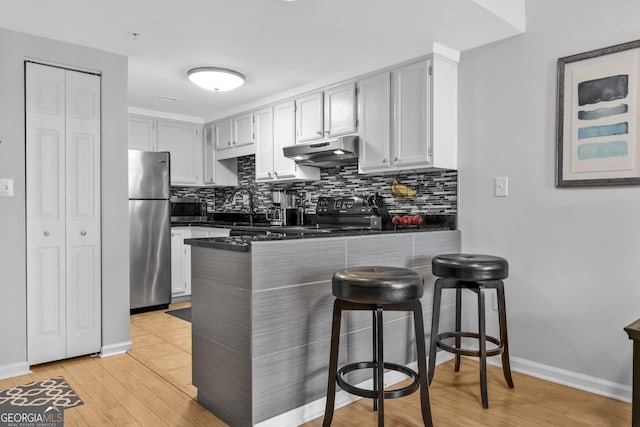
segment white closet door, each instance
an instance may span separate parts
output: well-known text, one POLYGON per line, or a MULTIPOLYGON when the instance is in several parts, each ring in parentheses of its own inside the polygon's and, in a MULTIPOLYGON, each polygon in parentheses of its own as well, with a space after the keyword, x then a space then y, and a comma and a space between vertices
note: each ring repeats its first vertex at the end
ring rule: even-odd
POLYGON ((101 302, 100 285, 101 281, 100 210, 100 76, 66 70, 66 243, 67 297, 66 324, 67 358, 99 351, 101 342, 101 302))
POLYGON ((30 365, 65 358, 66 352, 66 292, 65 223, 65 70, 27 63, 26 112, 27 127, 26 131, 27 239, 27 296, 28 360, 30 365))
POLYGON ((31 365, 100 351, 101 335, 100 208, 100 79, 96 76, 27 62, 26 69, 26 110, 27 254, 27 287, 28 361, 31 365))

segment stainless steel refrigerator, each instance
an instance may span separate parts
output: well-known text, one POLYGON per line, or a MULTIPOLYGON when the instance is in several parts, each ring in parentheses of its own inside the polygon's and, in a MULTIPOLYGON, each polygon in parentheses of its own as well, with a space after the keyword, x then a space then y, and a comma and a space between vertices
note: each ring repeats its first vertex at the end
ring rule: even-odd
POLYGON ((129 150, 128 178, 129 182, 129 224, 130 246, 130 311, 143 311, 147 309, 167 307, 171 300, 171 263, 170 196, 170 157, 168 152, 152 152, 129 150))

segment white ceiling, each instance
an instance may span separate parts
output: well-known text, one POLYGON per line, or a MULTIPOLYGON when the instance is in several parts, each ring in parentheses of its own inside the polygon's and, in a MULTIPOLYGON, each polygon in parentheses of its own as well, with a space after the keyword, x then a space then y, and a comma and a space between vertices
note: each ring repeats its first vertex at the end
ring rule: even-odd
POLYGON ((431 52, 435 42, 459 52, 522 32, 524 24, 524 0, 300 0, 289 2, 277 0, 3 0, 0 13, 0 27, 123 54, 129 57, 129 107, 195 117, 208 121, 262 100, 268 100, 293 88, 313 86, 314 82, 338 80, 431 52), (195 86, 186 79, 186 70, 198 66, 220 66, 234 69, 246 75, 246 84, 232 92, 212 93, 195 86), (157 95, 175 97, 180 101, 169 103, 153 99, 157 95), (135 41, 128 35, 136 31, 142 35, 135 41))

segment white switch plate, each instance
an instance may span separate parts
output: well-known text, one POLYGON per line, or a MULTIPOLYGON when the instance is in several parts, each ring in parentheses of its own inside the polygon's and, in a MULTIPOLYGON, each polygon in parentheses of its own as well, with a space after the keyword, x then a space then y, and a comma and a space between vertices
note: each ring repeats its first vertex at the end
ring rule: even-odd
POLYGON ((13 179, 9 179, 4 178, 0 179, 0 197, 12 197, 14 196, 13 185, 13 179))
POLYGON ((495 180, 495 196, 500 197, 506 197, 508 194, 508 177, 496 177, 495 180))

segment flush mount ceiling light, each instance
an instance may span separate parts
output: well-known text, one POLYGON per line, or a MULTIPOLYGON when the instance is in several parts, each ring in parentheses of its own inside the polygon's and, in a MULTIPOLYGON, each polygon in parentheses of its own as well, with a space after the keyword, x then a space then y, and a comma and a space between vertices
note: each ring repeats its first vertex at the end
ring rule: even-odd
POLYGON ((189 70, 187 74, 190 81, 203 88, 212 91, 226 91, 234 89, 240 86, 244 83, 245 77, 244 75, 233 70, 217 67, 199 67, 189 70))

